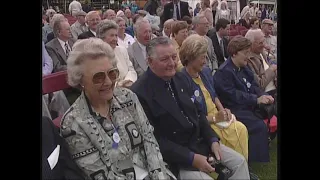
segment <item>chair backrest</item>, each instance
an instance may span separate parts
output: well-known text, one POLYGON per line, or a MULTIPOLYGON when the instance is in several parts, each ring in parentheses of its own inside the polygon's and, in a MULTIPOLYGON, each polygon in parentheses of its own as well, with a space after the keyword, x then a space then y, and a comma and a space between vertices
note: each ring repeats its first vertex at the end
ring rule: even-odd
MULTIPOLYGON (((67 71, 62 71, 54 73, 44 76, 42 80, 42 90, 43 90, 42 94, 46 94, 55 92, 61 90, 67 89, 71 87, 67 83, 67 71)), ((60 115, 60 116, 53 120, 54 125, 60 128, 60 125, 61 119, 63 115, 60 115)))
POLYGON ((239 32, 236 30, 229 30, 229 36, 234 36, 239 35, 239 32))
POLYGON ((239 33, 243 30, 247 30, 248 29, 244 26, 238 26, 236 27, 239 33))
POLYGON ((237 25, 235 24, 231 24, 230 26, 230 30, 236 30, 237 25))
POLYGON ((70 25, 70 26, 78 20, 74 17, 70 16, 68 17, 66 17, 70 25))
POLYGON ((67 72, 65 71, 61 71, 59 72, 54 73, 44 76, 43 75, 42 82, 42 94, 46 94, 55 92, 61 90, 63 90, 71 87, 67 84, 67 72))
POLYGON ((248 30, 246 28, 245 30, 241 30, 240 33, 242 36, 245 36, 248 30))

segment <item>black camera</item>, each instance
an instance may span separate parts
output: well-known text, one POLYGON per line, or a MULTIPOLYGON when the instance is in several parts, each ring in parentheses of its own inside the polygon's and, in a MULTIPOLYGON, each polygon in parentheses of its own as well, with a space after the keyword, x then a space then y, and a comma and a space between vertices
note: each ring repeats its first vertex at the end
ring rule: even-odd
POLYGON ((212 157, 212 156, 209 156, 207 160, 207 161, 212 164, 211 165, 214 169, 215 167, 215 172, 219 175, 217 179, 218 180, 228 180, 232 175, 232 170, 227 167, 224 165, 218 160, 213 156, 213 157, 213 161, 211 162, 209 162, 209 158, 212 157))

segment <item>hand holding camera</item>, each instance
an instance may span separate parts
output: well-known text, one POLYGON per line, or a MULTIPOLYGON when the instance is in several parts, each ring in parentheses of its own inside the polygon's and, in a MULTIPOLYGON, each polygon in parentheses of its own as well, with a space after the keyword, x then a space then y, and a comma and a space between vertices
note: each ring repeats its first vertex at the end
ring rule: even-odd
POLYGON ((209 155, 207 160, 211 163, 211 166, 215 168, 215 172, 219 175, 217 179, 220 180, 225 180, 229 179, 232 175, 232 170, 227 167, 221 163, 221 161, 216 158, 209 155), (212 159, 214 160, 210 162, 210 159, 212 159))
POLYGON ((208 173, 214 172, 215 170, 207 160, 207 157, 200 154, 194 154, 194 159, 192 165, 194 167, 203 172, 208 173))

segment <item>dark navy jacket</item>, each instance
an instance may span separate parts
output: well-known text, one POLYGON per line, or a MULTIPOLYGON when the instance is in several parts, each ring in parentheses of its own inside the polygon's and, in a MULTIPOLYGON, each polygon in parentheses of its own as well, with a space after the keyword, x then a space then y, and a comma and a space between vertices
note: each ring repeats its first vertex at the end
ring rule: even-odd
MULTIPOLYGON (((207 115, 207 108, 203 93, 201 90, 200 86, 194 82, 192 78, 188 73, 184 67, 181 72, 178 72, 185 76, 185 80, 184 78, 185 84, 189 85, 188 86, 188 94, 189 94, 192 101, 197 101, 199 104, 202 112, 207 115), (196 98, 195 90, 196 91, 198 90, 199 92, 199 96, 202 98, 196 98)), ((209 92, 213 102, 214 102, 214 98, 217 97, 214 87, 214 85, 213 78, 211 74, 211 70, 207 67, 204 67, 202 71, 200 73, 199 71, 200 77, 205 87, 208 91, 209 92)))
POLYGON ((254 108, 257 104, 257 98, 263 95, 267 95, 267 93, 263 92, 259 87, 257 83, 255 82, 253 73, 248 66, 241 68, 236 67, 230 58, 220 66, 218 70, 214 76, 214 87, 219 98, 219 99, 225 108, 229 108, 233 113, 235 109, 236 110, 250 110, 254 108))

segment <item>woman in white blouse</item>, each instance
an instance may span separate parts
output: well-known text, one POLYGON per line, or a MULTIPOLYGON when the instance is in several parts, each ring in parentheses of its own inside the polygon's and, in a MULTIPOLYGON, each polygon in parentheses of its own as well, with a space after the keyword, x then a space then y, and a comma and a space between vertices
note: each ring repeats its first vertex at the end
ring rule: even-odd
POLYGON ((119 78, 116 84, 116 86, 126 87, 130 87, 137 79, 137 74, 133 67, 132 63, 129 59, 128 53, 125 47, 119 46, 117 46, 118 42, 118 30, 119 26, 112 20, 109 20, 105 19, 98 24, 97 27, 96 33, 98 38, 102 39, 102 40, 110 45, 114 50, 115 55, 117 62, 117 67, 119 71, 119 78))
POLYGON ((117 17, 113 20, 117 23, 118 27, 118 46, 121 46, 126 48, 126 49, 135 42, 135 39, 130 35, 126 33, 125 34, 126 24, 125 26, 126 22, 125 19, 124 19, 121 17, 117 17))
POLYGON ((217 10, 215 18, 215 22, 217 22, 217 20, 223 18, 229 20, 231 22, 230 14, 230 10, 228 9, 227 2, 225 1, 221 1, 221 5, 220 9, 217 10))

